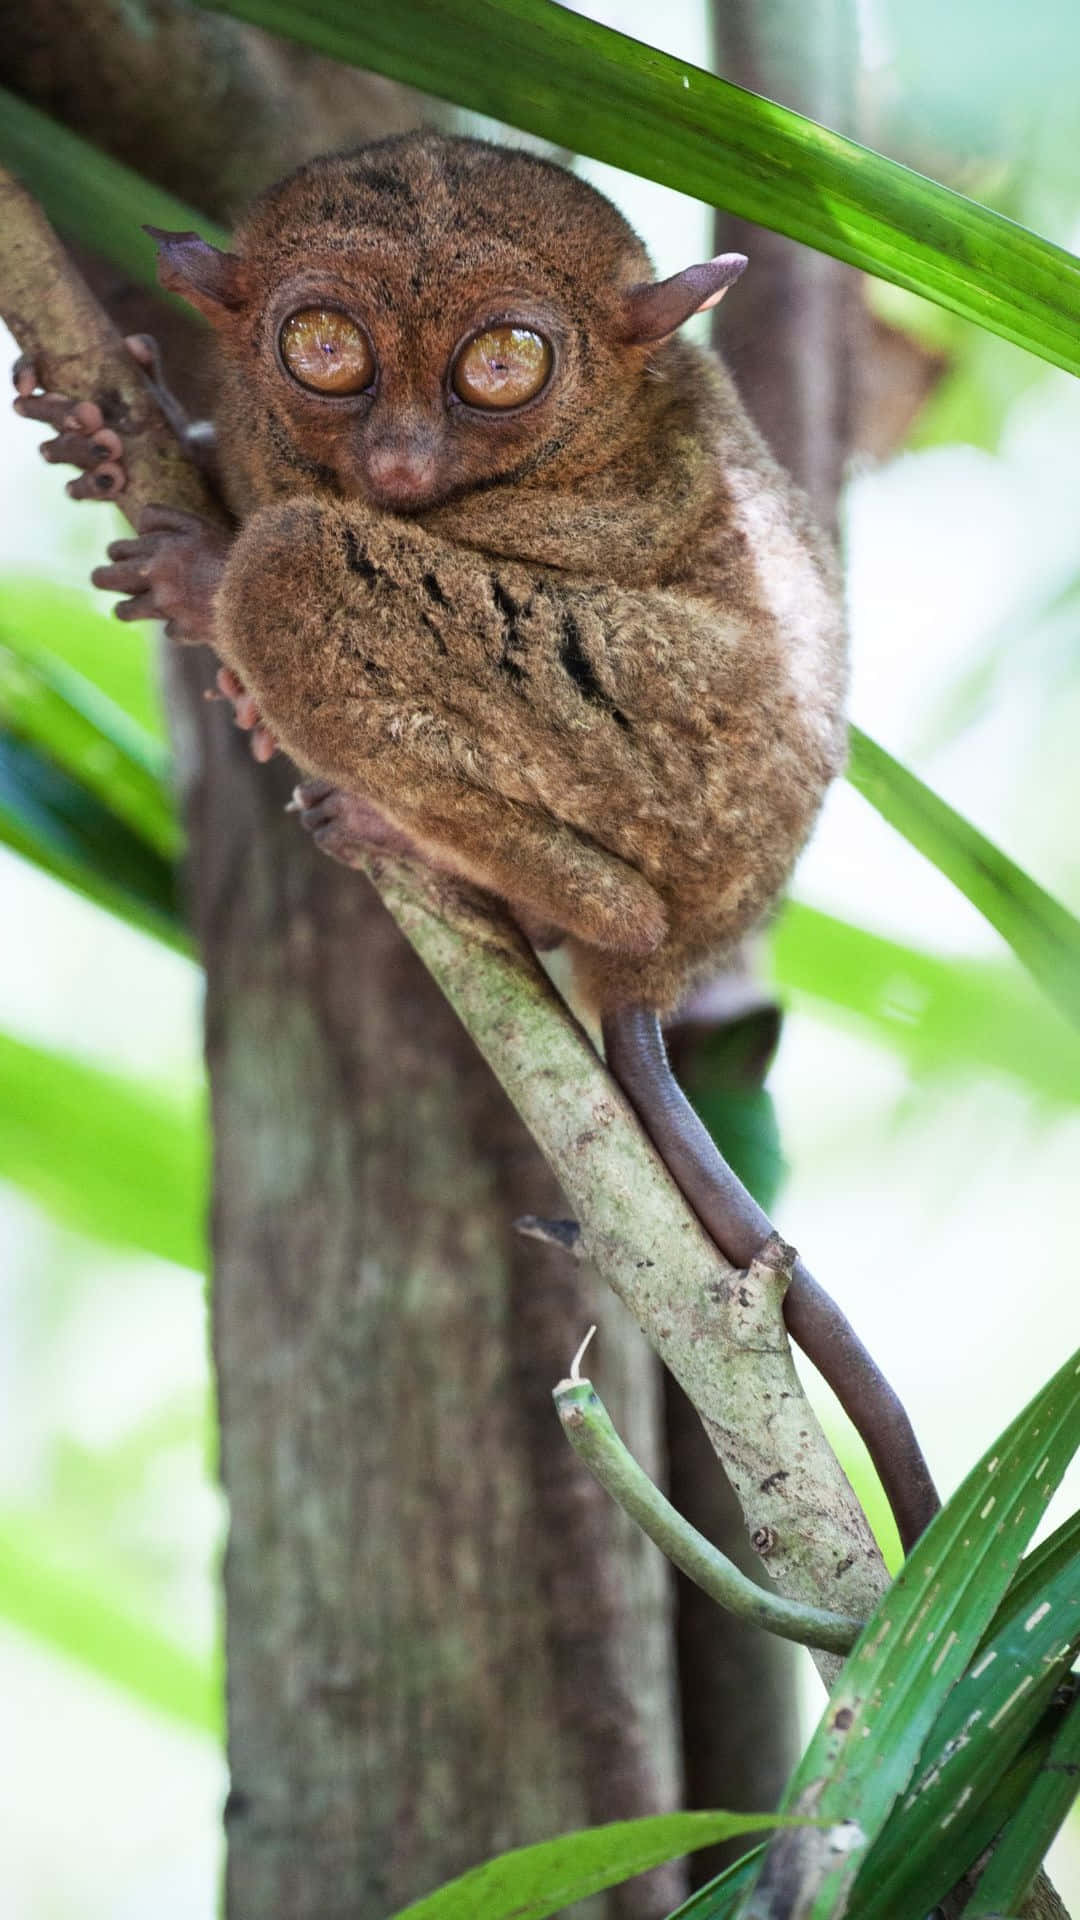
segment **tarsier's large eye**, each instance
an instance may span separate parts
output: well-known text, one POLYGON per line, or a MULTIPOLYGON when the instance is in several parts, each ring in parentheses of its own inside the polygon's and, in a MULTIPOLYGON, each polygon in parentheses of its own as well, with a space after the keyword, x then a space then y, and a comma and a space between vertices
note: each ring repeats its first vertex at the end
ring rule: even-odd
POLYGON ((491 328, 474 337, 459 354, 452 370, 452 387, 458 397, 472 406, 484 409, 504 409, 519 406, 539 393, 549 377, 553 361, 552 346, 542 335, 528 329, 508 325, 491 328))
POLYGON ((279 338, 281 356, 287 368, 301 385, 329 395, 349 395, 359 393, 371 384, 375 375, 374 356, 366 335, 355 321, 339 310, 311 307, 292 314, 282 326, 279 338))

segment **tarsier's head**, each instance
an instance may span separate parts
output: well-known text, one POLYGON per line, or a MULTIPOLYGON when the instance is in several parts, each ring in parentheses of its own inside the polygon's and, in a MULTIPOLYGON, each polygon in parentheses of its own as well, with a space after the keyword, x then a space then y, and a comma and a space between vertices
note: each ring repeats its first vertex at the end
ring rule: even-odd
POLYGON ((352 153, 313 161, 263 195, 237 232, 235 253, 220 253, 192 234, 159 235, 161 282, 196 305, 215 325, 223 351, 230 436, 276 490, 323 484, 396 513, 415 513, 464 494, 536 475, 557 486, 561 474, 602 466, 632 431, 633 409, 657 345, 694 313, 715 304, 746 262, 728 255, 654 285, 646 252, 626 222, 604 197, 560 167, 529 154, 472 140, 418 133, 382 140, 352 153))

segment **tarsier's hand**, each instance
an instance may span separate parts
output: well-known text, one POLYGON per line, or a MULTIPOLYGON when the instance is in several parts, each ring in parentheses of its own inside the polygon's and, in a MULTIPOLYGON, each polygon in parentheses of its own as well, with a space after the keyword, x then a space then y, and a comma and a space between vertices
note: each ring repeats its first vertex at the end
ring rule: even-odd
POLYGON ((95 567, 90 578, 97 587, 129 596, 114 609, 120 620, 162 619, 168 637, 192 644, 214 643, 214 600, 223 578, 231 540, 229 533, 190 511, 150 504, 138 515, 136 536, 111 542, 107 550, 111 564, 95 567))

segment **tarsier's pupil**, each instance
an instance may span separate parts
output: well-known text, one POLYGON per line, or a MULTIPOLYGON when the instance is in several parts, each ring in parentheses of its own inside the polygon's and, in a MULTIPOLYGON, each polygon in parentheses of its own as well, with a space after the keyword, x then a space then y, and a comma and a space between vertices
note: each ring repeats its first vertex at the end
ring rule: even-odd
POLYGON ((478 408, 497 409, 519 406, 539 393, 547 381, 552 367, 553 353, 549 342, 536 332, 520 327, 504 326, 489 329, 472 339, 457 357, 452 374, 453 389, 460 399, 478 408))
POLYGON ((293 314, 283 325, 280 336, 280 349, 283 361, 295 379, 305 386, 323 393, 349 395, 365 390, 374 379, 375 365, 371 348, 361 328, 344 313, 332 309, 312 308, 293 314))

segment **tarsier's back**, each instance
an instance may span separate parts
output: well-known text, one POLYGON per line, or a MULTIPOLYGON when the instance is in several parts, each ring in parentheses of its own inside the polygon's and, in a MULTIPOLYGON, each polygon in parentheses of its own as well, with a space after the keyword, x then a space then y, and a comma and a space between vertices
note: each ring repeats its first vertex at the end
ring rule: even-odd
POLYGON ((612 205, 571 174, 529 154, 420 134, 309 164, 258 202, 227 257, 182 241, 166 245, 164 276, 216 321, 223 354, 220 430, 233 505, 243 523, 220 598, 219 646, 298 765, 368 799, 428 858, 481 884, 571 940, 581 990, 602 1009, 634 1000, 665 1008, 776 900, 842 757, 843 633, 834 570, 795 493, 759 441, 716 359, 672 337, 689 314, 715 302, 743 263, 716 261, 654 286, 644 248, 612 205))

